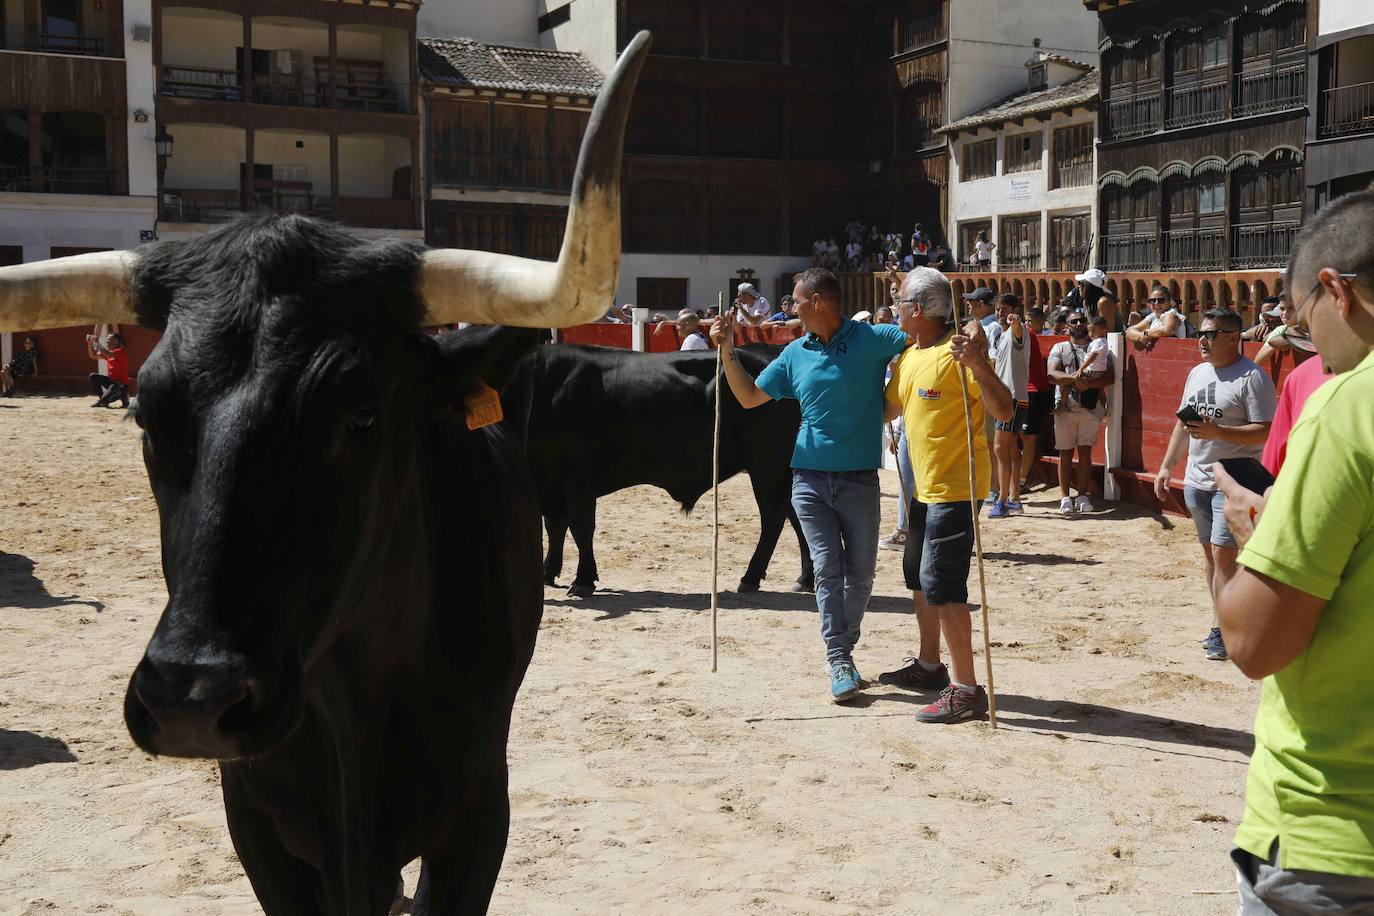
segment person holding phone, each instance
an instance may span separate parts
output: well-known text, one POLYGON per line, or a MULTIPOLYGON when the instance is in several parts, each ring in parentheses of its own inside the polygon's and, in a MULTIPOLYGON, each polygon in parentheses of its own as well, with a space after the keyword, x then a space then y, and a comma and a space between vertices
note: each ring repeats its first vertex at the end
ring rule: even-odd
POLYGON ((1228 656, 1216 616, 1216 599, 1236 573, 1238 546, 1224 515, 1225 498, 1214 477, 1212 466, 1222 458, 1260 458, 1275 413, 1277 397, 1270 377, 1240 352, 1241 318, 1236 312, 1225 310, 1206 311, 1198 341, 1203 362, 1189 372, 1173 432, 1154 484, 1156 496, 1162 503, 1167 497, 1174 466, 1187 454, 1184 488, 1185 503, 1193 519, 1204 556, 1207 582, 1214 609, 1211 629, 1203 641, 1207 659, 1226 661, 1228 656))

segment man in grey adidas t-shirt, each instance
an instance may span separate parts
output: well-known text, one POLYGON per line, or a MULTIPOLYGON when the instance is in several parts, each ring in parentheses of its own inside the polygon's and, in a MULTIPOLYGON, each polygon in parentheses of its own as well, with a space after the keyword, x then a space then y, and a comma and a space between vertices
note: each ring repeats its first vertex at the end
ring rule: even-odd
POLYGON ((1188 450, 1184 486, 1185 502, 1192 516, 1204 554, 1208 584, 1214 603, 1213 627, 1204 642, 1208 659, 1225 660, 1227 656, 1215 615, 1215 598, 1236 573, 1237 544, 1223 517, 1224 498, 1213 478, 1213 463, 1222 458, 1260 458, 1276 408, 1276 393, 1268 374, 1240 353, 1241 316, 1229 310, 1206 311, 1198 341, 1204 362, 1191 371, 1186 381, 1180 411, 1191 405, 1202 420, 1190 422, 1177 421, 1155 482, 1156 496, 1165 501, 1174 467, 1188 450))

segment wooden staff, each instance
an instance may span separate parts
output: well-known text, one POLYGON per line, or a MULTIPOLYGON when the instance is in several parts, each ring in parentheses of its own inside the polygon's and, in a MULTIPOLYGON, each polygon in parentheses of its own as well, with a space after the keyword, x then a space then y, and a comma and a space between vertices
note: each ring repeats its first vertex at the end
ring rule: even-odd
MULTIPOLYGON (((711 670, 714 674, 718 668, 718 571, 719 549, 719 502, 720 448, 722 417, 722 395, 723 379, 722 347, 716 347, 716 362, 715 421, 714 425, 712 486, 713 498, 713 541, 711 571, 711 670)), ((724 316, 723 292, 718 294, 718 315, 724 316)), ((730 337, 730 324, 726 321, 726 336, 730 337)))
POLYGON ((968 454, 968 482, 974 533, 982 616, 990 722, 993 729, 997 728, 996 707, 990 644, 988 608, 979 518, 979 509, 976 494, 976 468, 974 448, 975 441, 970 399, 965 366, 959 363, 959 372, 967 430, 968 454))

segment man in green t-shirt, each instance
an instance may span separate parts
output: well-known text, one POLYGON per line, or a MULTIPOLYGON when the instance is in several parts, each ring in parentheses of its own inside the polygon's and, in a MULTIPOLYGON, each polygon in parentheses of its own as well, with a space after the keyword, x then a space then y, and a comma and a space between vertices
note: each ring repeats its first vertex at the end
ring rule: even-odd
POLYGON ((1247 778, 1245 815, 1234 839, 1241 914, 1374 911, 1374 680, 1374 623, 1370 595, 1374 593, 1374 225, 1374 192, 1350 194, 1326 206, 1297 238, 1284 285, 1328 372, 1340 374, 1311 396, 1288 440, 1286 464, 1266 499, 1249 495, 1222 471, 1217 478, 1227 496, 1227 520, 1244 549, 1238 559, 1242 568, 1217 598, 1220 624, 1231 660, 1249 677, 1264 680, 1255 727, 1256 745, 1247 778))

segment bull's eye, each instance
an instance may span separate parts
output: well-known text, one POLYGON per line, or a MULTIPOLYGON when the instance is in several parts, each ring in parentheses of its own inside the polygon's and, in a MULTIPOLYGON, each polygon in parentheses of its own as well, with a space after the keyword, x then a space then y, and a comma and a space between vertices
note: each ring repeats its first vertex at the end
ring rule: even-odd
POLYGON ((358 409, 353 412, 348 423, 348 427, 350 431, 355 432, 371 428, 374 424, 376 419, 375 411, 368 409, 358 409))

